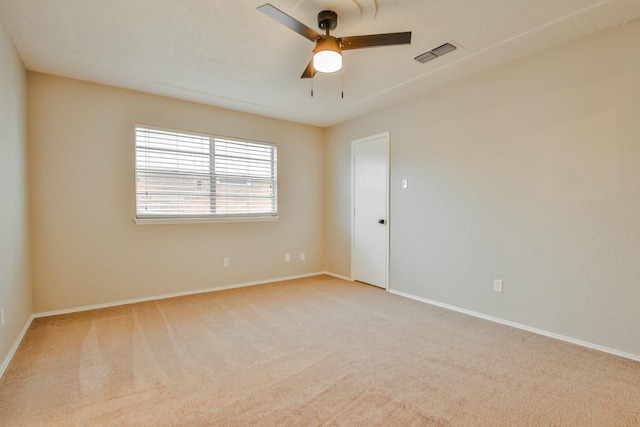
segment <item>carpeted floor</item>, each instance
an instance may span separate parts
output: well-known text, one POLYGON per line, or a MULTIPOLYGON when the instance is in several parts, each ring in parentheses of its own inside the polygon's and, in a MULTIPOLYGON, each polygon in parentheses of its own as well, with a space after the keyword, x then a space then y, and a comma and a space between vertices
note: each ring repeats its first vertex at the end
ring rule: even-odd
POLYGON ((206 426, 286 425, 511 426, 640 426, 640 363, 609 355, 399 297, 366 285, 320 276, 312 278, 130 305, 35 320, 0 383, 0 425, 206 426))

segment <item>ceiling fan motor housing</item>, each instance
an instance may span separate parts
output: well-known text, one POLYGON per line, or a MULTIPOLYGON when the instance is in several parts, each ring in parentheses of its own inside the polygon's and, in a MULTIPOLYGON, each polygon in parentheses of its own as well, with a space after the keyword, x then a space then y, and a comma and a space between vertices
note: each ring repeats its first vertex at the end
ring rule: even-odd
POLYGON ((329 31, 334 29, 337 27, 337 23, 338 17, 336 12, 329 10, 323 10, 318 15, 318 27, 323 30, 329 31))

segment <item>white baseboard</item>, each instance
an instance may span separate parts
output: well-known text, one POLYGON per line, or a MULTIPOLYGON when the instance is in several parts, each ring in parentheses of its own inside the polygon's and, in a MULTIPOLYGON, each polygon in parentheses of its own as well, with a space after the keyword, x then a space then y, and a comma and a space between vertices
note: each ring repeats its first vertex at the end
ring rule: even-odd
POLYGON ((13 358, 18 348, 24 337, 32 322, 35 317, 34 315, 31 315, 22 330, 3 362, 0 366, 0 377, 1 379, 13 358))
POLYGON ((447 304, 406 293, 390 289, 389 292, 400 296, 416 300, 425 303, 479 318, 504 325, 516 328, 552 338, 574 344, 580 346, 600 351, 618 356, 636 361, 640 361, 640 355, 636 355, 631 353, 625 352, 599 345, 565 336, 525 325, 476 312, 447 304))
POLYGON ((44 312, 35 313, 33 317, 38 318, 79 312, 130 304, 144 302, 166 299, 171 298, 219 291, 259 285, 283 281, 292 280, 316 276, 326 273, 320 272, 314 272, 301 275, 277 278, 260 281, 255 281, 196 290, 145 297, 139 298, 85 306, 44 312))
POLYGON ((336 278, 347 281, 353 281, 353 279, 349 277, 344 276, 334 273, 326 271, 321 274, 323 274, 328 275, 333 277, 336 278))

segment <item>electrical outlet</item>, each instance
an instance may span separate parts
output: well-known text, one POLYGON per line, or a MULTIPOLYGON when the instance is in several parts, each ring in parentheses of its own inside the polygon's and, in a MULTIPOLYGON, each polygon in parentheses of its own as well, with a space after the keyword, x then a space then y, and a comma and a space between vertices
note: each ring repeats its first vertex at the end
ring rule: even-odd
POLYGON ((0 327, 5 325, 5 315, 4 308, 0 308, 0 327))
POLYGON ((300 255, 300 261, 304 261, 306 260, 306 256, 305 252, 301 252, 300 255))
POLYGON ((494 282, 494 288, 493 288, 495 292, 499 292, 502 293, 503 291, 503 281, 499 279, 495 279, 494 282))
POLYGON ((230 259, 228 258, 224 258, 223 263, 224 267, 229 267, 230 265, 230 259))
POLYGON ((289 253, 285 253, 285 262, 290 262, 291 260, 291 254, 289 253))

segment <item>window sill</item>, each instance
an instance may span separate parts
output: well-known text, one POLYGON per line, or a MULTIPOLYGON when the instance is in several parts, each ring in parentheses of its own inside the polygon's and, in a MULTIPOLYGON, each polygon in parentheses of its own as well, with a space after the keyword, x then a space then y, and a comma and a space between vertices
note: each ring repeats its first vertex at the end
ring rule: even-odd
POLYGON ((136 225, 147 225, 170 224, 192 224, 215 223, 227 223, 250 222, 267 222, 278 221, 279 216, 257 216, 251 217, 231 217, 209 218, 134 218, 133 220, 136 225))

